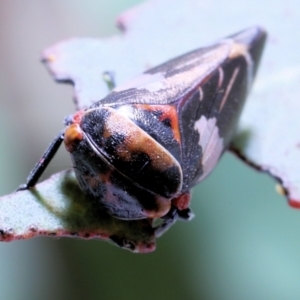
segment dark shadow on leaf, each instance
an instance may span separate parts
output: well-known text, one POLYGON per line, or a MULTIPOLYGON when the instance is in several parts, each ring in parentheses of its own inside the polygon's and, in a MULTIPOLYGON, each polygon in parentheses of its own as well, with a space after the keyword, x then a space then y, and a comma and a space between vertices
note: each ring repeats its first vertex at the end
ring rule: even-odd
POLYGON ((234 137, 234 139, 230 147, 230 150, 232 147, 235 151, 237 149, 242 152, 244 152, 242 151, 248 147, 246 146, 248 146, 253 134, 250 129, 246 129, 238 132, 234 137))
POLYGON ((108 214, 100 205, 98 201, 84 194, 79 187, 74 175, 73 171, 66 171, 54 176, 60 176, 57 186, 58 192, 63 199, 64 209, 58 209, 51 205, 51 199, 47 199, 40 193, 38 189, 33 189, 32 192, 36 198, 49 212, 59 218, 63 225, 63 232, 59 233, 60 236, 76 236, 84 238, 91 238, 96 237, 104 239, 108 239, 116 243, 122 247, 133 251, 142 252, 147 252, 155 250, 155 240, 154 229, 152 225, 152 221, 147 219, 128 221, 117 219, 108 214))

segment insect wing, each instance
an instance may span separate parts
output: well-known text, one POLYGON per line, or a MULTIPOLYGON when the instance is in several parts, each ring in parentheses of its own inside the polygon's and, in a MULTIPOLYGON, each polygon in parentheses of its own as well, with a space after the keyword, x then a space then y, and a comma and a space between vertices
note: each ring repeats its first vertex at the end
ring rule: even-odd
POLYGON ((102 105, 107 105, 111 106, 115 105, 132 104, 169 104, 174 103, 183 98, 200 85, 203 80, 221 64, 225 61, 229 54, 230 50, 230 43, 226 42, 209 47, 196 50, 169 61, 144 73, 139 76, 116 88, 105 98, 96 103, 91 107, 96 107, 102 105))
MULTIPOLYGON (((161 111, 171 111, 176 106, 176 115, 170 114, 169 120, 178 120, 178 129, 173 126, 172 132, 177 134, 159 134, 155 139, 167 149, 167 145, 171 145, 173 141, 177 142, 180 152, 175 149, 177 143, 173 143, 171 153, 179 160, 183 170, 183 190, 187 190, 207 176, 216 164, 224 150, 232 139, 246 97, 254 78, 266 37, 265 32, 258 27, 253 27, 222 40, 215 45, 196 50, 169 61, 144 73, 140 76, 117 88, 104 99, 96 103, 91 107, 112 106, 148 105, 147 111, 154 110, 150 107, 158 105, 162 107, 161 111), (166 137, 171 138, 165 143, 166 137)), ((152 136, 156 135, 149 126, 149 117, 137 119, 137 116, 127 116, 152 136)))
MULTIPOLYGON (((156 178, 162 178, 160 171, 153 168, 145 175, 145 168, 154 164, 158 166, 162 165, 159 161, 161 155, 154 155, 150 163, 138 164, 139 160, 133 159, 126 160, 127 164, 132 164, 130 168, 113 164, 119 173, 126 174, 126 178, 135 178, 136 188, 141 187, 154 194, 169 198, 174 197, 180 193, 185 193, 209 174, 215 166, 224 150, 229 144, 232 138, 247 95, 254 78, 266 37, 265 32, 258 27, 254 27, 227 38, 212 46, 196 50, 167 62, 146 72, 140 76, 124 85, 112 91, 107 97, 91 106, 91 111, 112 109, 121 121, 113 122, 125 129, 126 119, 139 128, 141 135, 145 140, 151 138, 158 144, 157 149, 163 149, 162 153, 173 161, 177 161, 175 165, 181 169, 180 176, 173 176, 171 182, 176 182, 170 190, 165 180, 152 180, 156 178), (157 182, 161 183, 163 190, 155 186, 157 182)), ((152 153, 151 147, 147 147, 142 151, 143 157, 151 157, 152 153)), ((122 161, 121 155, 112 154, 106 157, 116 157, 122 161)), ((135 153, 139 147, 128 147, 135 153)), ((101 131, 96 130, 94 139, 97 140, 97 136, 101 131)), ((109 136, 115 136, 121 129, 109 136)), ((124 151, 121 153, 129 153, 129 150, 124 151)), ((134 137, 128 140, 135 141, 134 137)), ((99 122, 90 122, 95 124, 99 122)))
POLYGON ((205 178, 215 166, 224 150, 229 144, 233 136, 247 95, 253 82, 256 73, 266 37, 266 33, 258 27, 254 27, 236 34, 227 39, 231 44, 231 49, 227 58, 215 71, 209 80, 209 85, 205 84, 199 87, 199 95, 201 111, 195 122, 194 128, 199 132, 200 138, 199 143, 202 150, 202 157, 200 167, 192 185, 196 184, 205 178))

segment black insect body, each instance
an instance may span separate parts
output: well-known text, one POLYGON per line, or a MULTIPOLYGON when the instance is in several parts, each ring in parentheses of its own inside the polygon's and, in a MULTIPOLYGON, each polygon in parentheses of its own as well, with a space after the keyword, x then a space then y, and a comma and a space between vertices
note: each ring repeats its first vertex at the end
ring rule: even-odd
POLYGON ((175 211, 184 218, 188 218, 189 195, 191 188, 204 179, 213 169, 232 138, 246 98, 256 73, 267 34, 259 27, 253 27, 222 40, 214 45, 196 50, 169 61, 144 73, 126 84, 115 89, 106 97, 85 110, 78 112, 66 119, 66 129, 61 132, 29 175, 27 182, 21 189, 33 187, 63 141, 72 158, 77 178, 81 188, 85 193, 99 200, 111 215, 126 220, 163 217, 175 211))

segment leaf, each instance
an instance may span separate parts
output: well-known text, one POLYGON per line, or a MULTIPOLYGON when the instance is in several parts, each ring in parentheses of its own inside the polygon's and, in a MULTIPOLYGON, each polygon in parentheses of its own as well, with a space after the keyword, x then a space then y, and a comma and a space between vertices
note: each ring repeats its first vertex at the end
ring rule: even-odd
MULTIPOLYGON (((269 31, 268 47, 264 54, 257 81, 249 98, 233 146, 245 160, 280 179, 292 205, 296 207, 300 207, 300 155, 299 146, 300 118, 298 118, 299 104, 299 86, 300 72, 298 48, 300 36, 289 34, 299 27, 300 18, 296 16, 300 6, 296 0, 288 0, 283 3, 273 2, 266 13, 264 2, 255 0, 241 4, 238 0, 227 1, 151 0, 121 15, 118 20, 118 25, 125 32, 121 35, 106 39, 77 38, 62 42, 44 51, 43 60, 49 70, 57 81, 70 81, 74 84, 77 109, 81 109, 102 98, 108 93, 109 88, 103 74, 113 71, 115 80, 118 85, 147 69, 193 49, 208 45, 218 39, 258 23, 269 31), (281 31, 277 31, 279 22, 281 31)), ((82 193, 78 187, 73 172, 67 171, 53 176, 30 191, 21 191, 1 198, 0 233, 1 240, 7 241, 40 235, 75 236, 86 238, 96 237, 113 241, 120 245, 142 252, 152 251, 155 247, 155 236, 160 233, 149 220, 129 221, 118 220, 108 215, 82 193)), ((168 226, 174 221, 170 215, 168 226)))
POLYGON ((123 221, 112 217, 102 209, 91 199, 81 192, 73 171, 69 170, 52 176, 47 180, 37 185, 30 190, 16 192, 10 195, 1 198, 0 203, 0 240, 7 241, 30 238, 38 235, 55 236, 63 236, 78 237, 87 239, 92 238, 98 238, 112 241, 124 248, 138 252, 147 252, 155 250, 155 230, 149 220, 123 221))

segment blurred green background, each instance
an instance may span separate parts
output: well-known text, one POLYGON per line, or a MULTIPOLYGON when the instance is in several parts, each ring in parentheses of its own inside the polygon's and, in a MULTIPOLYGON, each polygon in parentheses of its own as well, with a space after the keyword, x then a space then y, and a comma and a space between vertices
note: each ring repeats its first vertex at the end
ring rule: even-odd
MULTIPOLYGON (((42 238, 0 244, 0 299, 14 300, 35 299, 196 299, 300 299, 300 211, 289 208, 284 197, 278 195, 275 191, 275 181, 266 175, 252 170, 230 154, 226 154, 214 172, 207 180, 194 190, 192 208, 197 217, 189 223, 179 222, 158 241, 156 252, 145 255, 133 254, 104 242, 96 240, 90 241, 42 238)), ((0 95, 1 99, 0 116, 0 189, 1 195, 11 192, 24 181, 29 171, 52 139, 62 127, 64 117, 74 111, 72 100, 73 92, 71 86, 55 84, 39 60, 41 50, 56 42, 74 36, 85 36, 100 37, 118 33, 113 22, 119 13, 141 1, 133 0, 95 1, 91 0, 37 1, 1 0, 0 5, 0 95)), ((72 163, 63 147, 45 174, 46 178, 51 174, 70 167, 72 163)))

